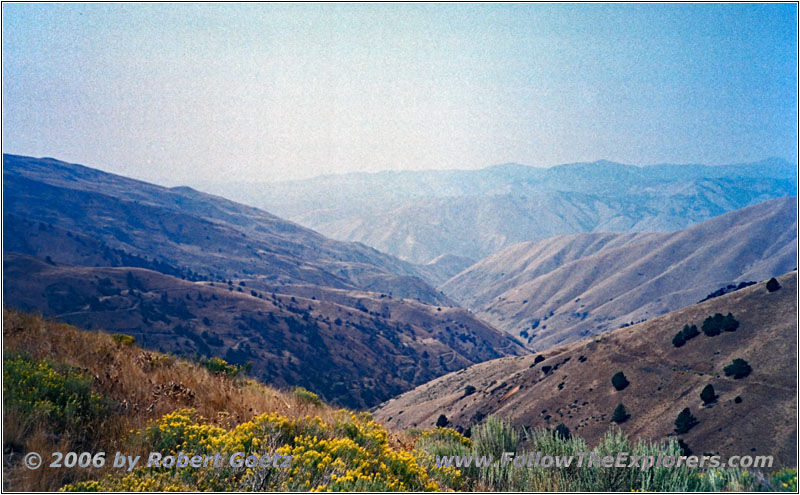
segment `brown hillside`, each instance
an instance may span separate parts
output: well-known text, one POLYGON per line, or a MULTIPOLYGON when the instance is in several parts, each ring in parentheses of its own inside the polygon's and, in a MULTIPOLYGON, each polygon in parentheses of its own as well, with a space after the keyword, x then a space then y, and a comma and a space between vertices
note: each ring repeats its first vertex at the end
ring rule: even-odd
POLYGON ((456 308, 430 306, 411 300, 397 299, 385 294, 328 289, 316 286, 268 287, 256 279, 232 285, 210 282, 192 282, 145 269, 121 267, 87 267, 49 264, 27 256, 7 253, 4 257, 4 279, 14 281, 4 287, 4 305, 27 311, 35 310, 83 328, 100 329, 132 335, 145 347, 187 356, 203 355, 219 356, 235 364, 253 363, 252 375, 276 386, 304 386, 328 400, 352 407, 369 407, 441 375, 481 361, 525 353, 524 349, 504 334, 472 317, 467 311, 456 308))
POLYGON ((444 413, 455 427, 468 428, 489 414, 497 414, 520 425, 551 428, 563 423, 591 444, 608 430, 613 410, 621 402, 632 417, 620 427, 635 438, 660 439, 672 433, 677 414, 688 406, 700 423, 681 437, 695 453, 720 453, 725 456, 751 454, 774 455, 777 463, 796 466, 797 377, 797 271, 778 277, 782 288, 770 294, 762 283, 619 330, 541 353, 545 360, 535 363, 537 356, 511 357, 485 362, 432 381, 383 404, 375 415, 393 427, 430 426, 444 413), (672 343, 672 338, 686 323, 701 326, 705 318, 716 313, 731 313, 741 323, 737 330, 710 337, 702 333, 677 349, 672 343), (744 358, 752 367, 752 373, 741 380, 725 376, 722 369, 736 358, 744 358), (699 394, 708 383, 713 385, 718 396, 715 403, 704 407, 699 394), (631 383, 621 391, 613 389, 610 378, 621 370, 631 383), (471 385, 477 390, 465 397, 465 388, 471 385))
MULTIPOLYGON (((231 428, 262 414, 269 413, 296 419, 315 417, 326 423, 341 421, 342 412, 314 399, 307 394, 277 389, 241 376, 231 377, 210 371, 200 364, 145 350, 138 346, 118 343, 107 333, 80 330, 70 325, 50 321, 34 315, 3 309, 3 338, 4 354, 21 353, 34 359, 66 364, 80 370, 91 378, 91 390, 109 400, 109 414, 93 425, 88 438, 79 443, 75 434, 54 434, 51 427, 4 409, 3 422, 3 491, 58 491, 65 483, 88 479, 101 479, 108 473, 119 474, 108 462, 104 469, 66 468, 51 468, 32 471, 23 467, 22 458, 26 452, 80 451, 103 452, 123 451, 128 455, 147 456, 154 447, 128 440, 132 430, 143 429, 148 423, 181 408, 192 408, 216 427, 231 428)), ((407 445, 408 441, 403 434, 389 431, 389 443, 396 448, 407 445)))
POLYGON ((419 277, 425 276, 425 270, 361 244, 336 241, 263 211, 185 187, 167 188, 61 161, 3 154, 3 216, 4 251, 16 252, 71 265, 102 266, 138 266, 193 280, 223 280, 245 278, 261 278, 278 283, 303 283, 390 293, 398 297, 414 298, 433 304, 450 304, 449 300, 419 277))
POLYGON ((680 231, 668 233, 612 234, 582 234, 558 237, 511 247, 477 263, 441 286, 445 293, 495 327, 526 339, 530 350, 541 351, 643 321, 694 304, 722 287, 739 282, 764 280, 783 274, 797 266, 797 198, 778 198, 727 213, 680 231))

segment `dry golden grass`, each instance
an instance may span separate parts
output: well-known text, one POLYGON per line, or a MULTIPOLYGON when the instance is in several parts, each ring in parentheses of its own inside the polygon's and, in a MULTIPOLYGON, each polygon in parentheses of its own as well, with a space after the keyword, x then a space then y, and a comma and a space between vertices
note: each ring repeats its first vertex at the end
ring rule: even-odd
MULTIPOLYGON (((144 427, 148 421, 181 407, 192 407, 212 423, 228 428, 263 413, 275 413, 290 417, 318 416, 324 420, 333 420, 334 410, 325 405, 316 405, 287 391, 280 391, 248 378, 233 378, 214 374, 201 365, 159 353, 146 351, 135 345, 118 344, 107 333, 82 331, 72 326, 45 320, 41 317, 4 309, 3 316, 4 351, 23 352, 35 358, 62 362, 80 369, 94 378, 93 389, 113 401, 109 413, 101 424, 94 425, 88 444, 63 436, 51 435, 43 424, 31 424, 28 419, 7 411, 4 415, 4 488, 27 491, 55 491, 66 483, 97 476, 97 470, 40 469, 35 471, 27 470, 19 464, 25 452, 39 452, 47 463, 49 453, 56 451, 123 452, 129 455, 147 455, 143 448, 124 443, 130 431, 144 427)), ((402 444, 402 435, 395 435, 393 441, 402 444)))

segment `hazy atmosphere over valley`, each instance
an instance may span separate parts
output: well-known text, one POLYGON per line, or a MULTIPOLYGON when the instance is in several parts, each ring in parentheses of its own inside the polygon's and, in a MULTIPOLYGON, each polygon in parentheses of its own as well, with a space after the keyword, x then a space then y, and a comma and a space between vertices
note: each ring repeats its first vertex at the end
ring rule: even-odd
POLYGON ((797 4, 223 4, 37 4, 2 4, 3 291, 3 489, 13 491, 658 491, 797 491, 798 253, 797 4), (584 452, 599 458, 627 452, 674 465, 581 466, 584 452), (72 451, 94 466, 51 465, 51 456, 72 451), (217 460, 199 470, 180 467, 183 455, 217 460), (538 453, 558 466, 508 463, 538 453), (130 456, 131 470, 112 465, 115 452, 130 456), (132 465, 154 453, 174 463, 132 465))

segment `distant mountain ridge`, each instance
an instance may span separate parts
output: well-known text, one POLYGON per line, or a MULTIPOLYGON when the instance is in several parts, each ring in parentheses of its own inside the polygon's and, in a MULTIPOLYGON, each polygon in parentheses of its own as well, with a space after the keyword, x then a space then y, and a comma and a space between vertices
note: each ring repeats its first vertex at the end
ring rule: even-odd
POLYGON ((414 263, 424 264, 444 254, 479 259, 518 242, 539 240, 557 235, 609 231, 631 232, 679 230, 721 214, 777 197, 795 196, 797 192, 797 167, 783 160, 772 158, 754 163, 717 166, 695 165, 655 165, 642 167, 605 161, 568 164, 547 168, 538 168, 515 164, 500 165, 477 170, 417 171, 366 173, 325 176, 313 179, 265 184, 207 184, 207 188, 246 203, 259 206, 338 239, 361 242, 414 263))
POLYGON ((514 245, 474 264, 441 286, 444 291, 488 322, 528 341, 531 348, 540 350, 653 317, 695 303, 714 291, 731 283, 764 279, 784 273, 796 267, 797 251, 797 198, 782 198, 768 201, 716 217, 678 232, 613 234, 607 233, 576 234, 514 245))

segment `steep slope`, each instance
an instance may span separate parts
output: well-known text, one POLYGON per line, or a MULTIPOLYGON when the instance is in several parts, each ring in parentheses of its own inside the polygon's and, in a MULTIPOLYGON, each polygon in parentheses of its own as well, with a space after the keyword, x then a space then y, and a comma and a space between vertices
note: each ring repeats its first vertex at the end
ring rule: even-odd
MULTIPOLYGON (((454 440, 465 441, 451 430, 397 431, 375 421, 369 414, 328 406, 304 389, 278 390, 242 376, 228 366, 224 371, 210 362, 194 362, 143 349, 123 336, 82 330, 29 314, 3 310, 3 490, 7 492, 43 492, 214 491, 307 492, 309 487, 332 491, 457 491, 540 492, 653 491, 672 492, 680 490, 774 492, 794 481, 790 471, 679 468, 662 477, 663 469, 627 470, 632 476, 601 476, 588 478, 579 470, 544 469, 535 477, 523 477, 527 471, 508 465, 500 477, 494 470, 443 470, 432 463, 433 456, 452 451, 454 440), (292 456, 292 471, 273 468, 281 459, 268 469, 168 469, 145 466, 151 452, 181 452, 219 454, 226 460, 234 451, 263 458, 264 450, 292 456), (32 452, 125 452, 124 469, 107 458, 104 466, 31 470, 25 465, 32 452), (67 395, 70 401, 56 400, 67 395)), ((474 430, 472 447, 460 450, 465 455, 497 452, 509 430, 494 421, 474 430)), ((677 443, 645 446, 624 443, 617 448, 658 456, 676 453, 677 443)), ((540 432, 538 439, 559 452, 582 451, 580 439, 558 440, 540 432)))
POLYGON ((631 417, 620 425, 625 432, 638 438, 659 439, 671 434, 677 414, 687 406, 700 423, 681 437, 695 453, 718 453, 724 456, 752 454, 775 456, 776 464, 796 466, 797 376, 797 271, 778 277, 782 289, 769 293, 763 282, 606 335, 590 338, 540 354, 485 362, 439 378, 391 400, 379 407, 374 416, 394 427, 431 426, 443 413, 455 428, 468 428, 490 414, 497 414, 522 426, 551 428, 562 423, 592 444, 610 427, 613 410, 622 403, 631 417), (700 327, 707 316, 730 313, 739 321, 738 329, 711 337, 701 333, 680 347, 673 346, 672 337, 688 323, 700 327), (751 374, 738 380, 726 375, 722 369, 738 357, 746 360, 752 368, 751 374), (718 396, 712 404, 703 406, 699 392, 710 383, 718 396), (612 386, 611 377, 621 370, 630 384, 619 392, 612 386), (467 387, 475 387, 470 395, 467 387))
POLYGON ((781 198, 723 215, 676 233, 608 234, 584 234, 558 237, 544 241, 513 246, 472 266, 443 285, 445 292, 495 326, 527 340, 532 349, 543 349, 647 319, 697 302, 721 287, 737 282, 759 280, 783 273, 796 267, 797 198, 781 198))
POLYGON ((541 275, 547 274, 561 266, 594 254, 617 248, 628 243, 648 239, 660 239, 664 235, 660 233, 589 233, 556 236, 540 241, 519 243, 498 252, 468 267, 440 286, 452 297, 471 308, 479 308, 488 306, 500 295, 511 288, 521 285, 541 275))
POLYGON ((426 272, 428 277, 438 284, 444 283, 448 280, 468 267, 475 263, 474 259, 449 254, 445 254, 435 258, 423 266, 426 272))
POLYGON ((561 234, 613 231, 626 232, 679 230, 719 215, 773 198, 797 195, 797 173, 795 165, 778 159, 771 159, 756 163, 722 166, 686 165, 659 165, 640 167, 603 161, 562 165, 546 169, 509 164, 474 170, 363 173, 321 177, 309 180, 266 184, 205 184, 205 188, 272 211, 338 239, 361 242, 413 262, 423 264, 443 254, 452 254, 477 259, 519 242, 539 240, 561 234))
POLYGON ((519 344, 460 309, 435 307, 412 301, 362 292, 329 289, 309 285, 265 287, 252 280, 236 286, 211 282, 191 282, 150 270, 125 267, 86 267, 47 263, 28 256, 6 253, 4 257, 4 304, 25 311, 37 310, 48 316, 89 329, 105 329, 132 335, 144 346, 181 355, 220 356, 235 364, 252 363, 252 374, 276 386, 304 386, 339 404, 355 407, 369 407, 410 388, 448 372, 488 359, 525 353, 519 344))
POLYGON ((147 468, 145 464, 151 452, 221 453, 226 460, 236 451, 261 457, 266 449, 299 456, 301 450, 327 452, 334 466, 325 470, 327 484, 351 471, 361 473, 357 484, 343 486, 343 492, 365 487, 376 491, 399 485, 413 491, 459 489, 460 485, 433 484, 434 467, 420 461, 409 436, 375 423, 368 415, 327 405, 306 390, 281 390, 200 363, 146 350, 131 342, 103 333, 82 330, 33 315, 3 310, 3 492, 122 492, 217 491, 308 492, 307 480, 320 481, 318 463, 298 462, 292 478, 277 475, 280 455, 266 476, 254 477, 249 469, 179 469, 147 468), (37 471, 26 468, 26 454, 40 452, 92 452, 96 461, 91 468, 70 465, 68 456, 62 468, 43 467, 37 471), (123 469, 113 466, 114 451, 129 456, 123 469), (375 467, 368 474, 363 471, 366 462, 375 467), (339 447, 351 445, 360 442, 357 449, 339 447), (100 452, 108 453, 102 466, 100 452), (69 402, 56 399, 69 396, 69 402))
POLYGON ((417 267, 360 244, 334 241, 315 232, 256 209, 186 188, 166 188, 56 160, 4 155, 3 159, 5 243, 4 249, 42 257, 49 256, 56 262, 75 263, 77 255, 63 245, 57 248, 49 241, 36 243, 20 220, 42 222, 43 228, 54 227, 61 232, 84 235, 97 245, 98 252, 83 257, 95 257, 95 263, 108 264, 109 250, 119 250, 133 256, 151 258, 170 265, 194 272, 195 276, 217 280, 259 276, 280 283, 304 283, 384 292, 437 304, 448 304, 447 299, 419 278, 423 274, 417 267))
POLYGON ((186 188, 165 188, 55 160, 4 155, 4 303, 89 327, 134 334, 143 344, 185 355, 219 356, 239 364, 251 361, 255 375, 277 385, 303 385, 331 401, 355 407, 369 406, 442 374, 487 359, 527 352, 513 339, 479 321, 419 277, 426 270, 359 244, 330 240, 317 233, 264 212, 186 188))

